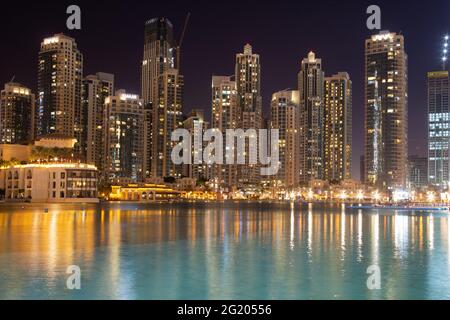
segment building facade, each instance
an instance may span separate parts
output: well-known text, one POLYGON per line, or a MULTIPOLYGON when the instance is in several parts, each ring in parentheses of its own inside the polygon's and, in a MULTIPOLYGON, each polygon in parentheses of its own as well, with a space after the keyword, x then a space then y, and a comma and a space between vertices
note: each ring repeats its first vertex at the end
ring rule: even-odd
POLYGON ((174 68, 174 50, 173 27, 172 23, 166 18, 153 18, 145 23, 144 38, 144 48, 141 75, 141 97, 145 104, 150 103, 158 103, 159 87, 160 76, 167 70, 174 68))
POLYGON ((450 90, 449 71, 428 72, 427 82, 428 86, 428 178, 430 184, 442 189, 447 189, 450 177, 449 178, 450 144, 450 113, 449 102, 450 90))
MULTIPOLYGON (((244 46, 244 52, 236 55, 235 77, 237 94, 237 103, 240 120, 239 127, 245 131, 250 130, 256 130, 257 134, 262 125, 263 118, 262 115, 261 79, 261 73, 260 56, 252 52, 252 46, 248 44, 244 46)), ((249 158, 258 156, 249 154, 256 151, 249 148, 247 144, 245 159, 246 165, 238 165, 238 182, 242 184, 256 184, 260 182, 260 178, 259 166, 254 164, 250 164, 249 158)))
POLYGON ((408 157, 408 189, 413 190, 419 190, 428 187, 428 174, 427 176, 428 168, 428 158, 423 156, 412 155, 408 157))
POLYGON ((35 98, 30 89, 18 83, 13 83, 11 82, 6 84, 0 95, 0 144, 30 144, 34 139, 34 128, 35 98))
POLYGON ((107 97, 105 101, 105 119, 104 117, 105 135, 105 153, 104 175, 109 181, 114 182, 124 179, 129 179, 133 182, 137 182, 143 180, 144 125, 144 109, 143 102, 138 95, 128 94, 123 90, 118 90, 114 96, 107 97))
POLYGON ((104 156, 104 125, 105 101, 108 96, 114 96, 114 75, 106 73, 95 73, 97 74, 87 76, 83 81, 83 116, 86 120, 83 124, 84 143, 83 147, 83 151, 87 163, 91 164, 95 164, 99 171, 99 172, 103 172, 104 156))
POLYGON ((351 179, 352 165, 352 83, 348 74, 349 73, 341 72, 325 79, 324 88, 324 105, 325 109, 324 114, 324 164, 323 179, 331 182, 339 182, 343 180, 351 179))
POLYGON ((408 116, 407 57, 403 35, 383 31, 366 39, 365 46, 365 153, 366 176, 365 180, 367 184, 383 189, 405 188, 407 177, 407 144, 408 116))
POLYGON ((201 109, 193 109, 188 117, 183 122, 183 128, 189 131, 191 135, 191 144, 194 146, 192 151, 191 164, 183 164, 183 176, 197 180, 205 180, 205 181, 209 180, 209 165, 203 161, 202 152, 205 148, 206 144, 203 140, 203 136, 204 132, 208 129, 208 122, 205 121, 204 115, 204 111, 201 109), (201 163, 195 163, 194 159, 202 159, 201 163), (199 140, 196 146, 196 139, 193 135, 198 135, 199 140))
MULTIPOLYGON (((219 130, 222 134, 222 138, 225 143, 226 139, 226 129, 237 129, 239 125, 240 117, 238 112, 237 99, 236 82, 231 79, 233 78, 226 76, 212 76, 212 97, 211 128, 219 130)), ((237 185, 237 166, 234 164, 226 164, 226 148, 224 143, 223 156, 224 154, 225 164, 216 164, 212 165, 211 178, 215 180, 219 186, 228 187, 228 188, 237 185)), ((234 147, 232 152, 235 152, 234 147)))
POLYGON ((0 186, 5 192, 5 202, 16 201, 41 202, 45 203, 50 202, 60 203, 69 202, 98 202, 97 170, 95 166, 84 164, 33 164, 12 166, 0 169, 0 186))
POLYGON ((308 57, 302 60, 301 66, 301 70, 298 75, 298 87, 300 98, 300 161, 299 180, 302 185, 307 185, 310 181, 318 179, 323 179, 323 137, 324 115, 324 105, 323 98, 324 92, 323 88, 324 84, 324 73, 322 69, 322 60, 316 57, 315 52, 309 52, 308 57))
POLYGON ((83 56, 78 49, 74 39, 63 34, 57 34, 52 37, 47 38, 42 42, 39 54, 38 73, 38 84, 36 121, 37 137, 54 133, 72 137, 78 140, 75 149, 75 153, 82 153, 83 137, 83 125, 82 98, 83 56))
POLYGON ((141 94, 145 107, 145 113, 144 142, 145 148, 143 157, 145 177, 157 178, 172 177, 178 178, 182 176, 182 166, 174 165, 171 160, 171 152, 174 145, 171 141, 171 135, 174 130, 182 127, 182 113, 184 78, 175 67, 175 43, 173 37, 173 24, 166 18, 154 18, 145 23, 144 49, 141 79, 141 94))
POLYGON ((279 138, 279 169, 277 174, 273 178, 276 186, 290 188, 297 187, 299 180, 298 172, 299 168, 299 149, 300 145, 299 134, 299 92, 296 90, 286 90, 272 94, 270 125, 270 129, 278 130, 279 138))
POLYGON ((16 144, 0 144, 0 160, 8 162, 15 160, 16 161, 23 162, 28 162, 31 156, 32 150, 32 146, 30 145, 16 144))
POLYGON ((176 143, 171 141, 172 132, 179 128, 183 128, 183 117, 182 108, 184 80, 183 76, 179 74, 178 70, 174 69, 169 69, 160 76, 158 104, 153 105, 152 114, 152 123, 151 146, 152 150, 151 173, 151 177, 169 177, 180 178, 182 174, 182 166, 174 164, 171 159, 172 150, 176 143))

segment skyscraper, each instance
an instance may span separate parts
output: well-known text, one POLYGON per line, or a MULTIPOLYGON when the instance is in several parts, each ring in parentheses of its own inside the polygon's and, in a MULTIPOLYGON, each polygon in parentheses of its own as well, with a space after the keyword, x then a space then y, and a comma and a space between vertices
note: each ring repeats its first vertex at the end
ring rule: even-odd
POLYGON ((300 99, 300 168, 299 172, 300 176, 300 182, 303 186, 315 179, 323 179, 323 134, 324 106, 323 99, 324 73, 322 69, 322 60, 316 57, 314 52, 309 52, 308 57, 304 59, 301 64, 301 70, 298 75, 298 84, 300 99))
POLYGON ((171 177, 180 178, 182 174, 182 166, 174 164, 171 159, 172 150, 176 143, 171 141, 171 135, 174 130, 183 127, 182 103, 184 82, 183 77, 176 69, 169 69, 160 76, 158 96, 158 104, 153 104, 152 115, 152 158, 151 167, 152 177, 171 177))
POLYGON ((324 179, 332 182, 336 182, 351 178, 352 164, 352 83, 347 72, 339 72, 338 74, 325 78, 324 93, 324 104, 325 108, 324 117, 324 179))
POLYGON ((95 164, 100 173, 103 172, 104 156, 104 132, 105 128, 104 123, 105 101, 108 96, 114 96, 114 75, 100 72, 93 75, 86 76, 83 82, 83 118, 87 120, 83 124, 83 131, 85 144, 83 146, 84 152, 86 155, 86 162, 90 164, 95 164))
POLYGON ((145 23, 144 38, 144 48, 142 65, 141 86, 142 98, 145 104, 158 102, 158 92, 160 77, 165 71, 174 67, 174 53, 173 24, 166 18, 153 18, 145 23))
POLYGON ((123 90, 118 90, 114 96, 107 97, 105 100, 104 128, 105 138, 105 154, 104 175, 111 181, 120 182, 125 179, 135 182, 141 181, 143 177, 143 173, 144 131, 144 110, 143 101, 138 95, 128 94, 123 90))
MULTIPOLYGON (((232 81, 231 77, 225 76, 212 76, 212 98, 211 128, 221 130, 223 142, 226 142, 226 129, 237 129, 239 125, 239 121, 240 117, 238 113, 237 102, 236 82, 232 81)), ((237 166, 234 164, 226 164, 226 159, 224 164, 216 164, 212 165, 211 178, 216 180, 220 186, 228 187, 235 186, 237 182, 237 166)), ((224 143, 223 155, 226 157, 226 148, 224 143)))
MULTIPOLYGON (((202 163, 194 163, 195 153, 200 153, 205 148, 207 143, 201 140, 200 142, 202 147, 200 151, 195 145, 192 154, 192 164, 185 164, 183 167, 183 176, 198 180, 209 180, 209 168, 208 164, 202 161, 202 163)), ((194 144, 194 135, 198 130, 201 134, 201 139, 205 131, 208 127, 208 122, 205 121, 204 116, 204 111, 201 109, 193 109, 190 114, 187 118, 183 123, 183 127, 190 132, 192 141, 191 139, 192 144, 194 144)))
POLYGON ((420 156, 414 155, 408 156, 408 188, 415 190, 419 190, 422 188, 427 187, 428 183, 427 171, 427 165, 428 161, 427 157, 420 156))
MULTIPOLYGON (((240 128, 246 131, 250 129, 258 131, 262 125, 262 108, 261 85, 261 68, 259 55, 253 53, 251 45, 247 44, 244 47, 244 52, 236 55, 236 60, 235 75, 237 94, 237 103, 240 116, 240 128)), ((246 165, 238 165, 238 179, 240 183, 248 184, 257 184, 260 180, 259 169, 258 165, 250 164, 250 152, 255 152, 256 148, 250 151, 247 147, 246 156, 246 165)))
POLYGON ((272 97, 271 107, 270 128, 278 130, 279 136, 279 159, 280 165, 277 175, 273 177, 277 186, 283 186, 289 188, 298 186, 299 177, 298 173, 299 167, 299 94, 298 90, 285 90, 273 94, 272 97))
POLYGON ((78 48, 74 39, 63 34, 57 34, 52 37, 47 38, 42 42, 39 54, 38 75, 38 93, 37 120, 36 126, 37 132, 37 137, 54 133, 63 135, 77 139, 77 143, 75 147, 75 152, 82 155, 83 135, 82 89, 83 63, 83 57, 78 48))
POLYGON ((171 135, 174 130, 182 127, 182 111, 184 78, 174 66, 174 53, 175 47, 173 37, 173 25, 167 18, 155 18, 146 22, 145 26, 144 47, 141 82, 142 98, 145 105, 145 135, 144 166, 145 177, 182 177, 182 166, 175 166, 171 160, 171 151, 174 144, 171 140, 171 135))
POLYGON ((405 188, 407 179, 407 132, 408 118, 407 55, 405 51, 404 37, 399 34, 383 31, 366 39, 365 46, 365 147, 366 183, 379 188, 386 189, 405 188))
POLYGON ((427 81, 428 85, 428 175, 429 183, 442 189, 447 189, 450 178, 449 173, 450 168, 449 164, 450 158, 450 111, 449 104, 450 90, 449 71, 437 71, 428 73, 427 81))
POLYGON ((1 92, 0 99, 0 144, 29 144, 33 142, 34 136, 34 124, 35 98, 30 89, 18 83, 9 82, 5 84, 4 88, 1 92))

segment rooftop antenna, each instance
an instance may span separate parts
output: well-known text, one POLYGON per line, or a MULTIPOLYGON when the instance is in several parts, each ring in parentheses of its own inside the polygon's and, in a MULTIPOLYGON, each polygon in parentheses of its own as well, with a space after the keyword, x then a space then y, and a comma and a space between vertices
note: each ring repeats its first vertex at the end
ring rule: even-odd
POLYGON ((13 75, 12 80, 11 78, 10 83, 12 83, 15 79, 15 75, 13 75))
POLYGON ((179 40, 177 44, 176 51, 177 56, 176 63, 176 69, 178 69, 180 71, 181 62, 180 64, 181 54, 181 49, 185 34, 189 21, 191 13, 189 11, 186 17, 183 29, 179 40))
POLYGON ((443 39, 442 57, 443 70, 447 70, 446 69, 448 58, 448 50, 449 36, 450 35, 446 34, 443 39))

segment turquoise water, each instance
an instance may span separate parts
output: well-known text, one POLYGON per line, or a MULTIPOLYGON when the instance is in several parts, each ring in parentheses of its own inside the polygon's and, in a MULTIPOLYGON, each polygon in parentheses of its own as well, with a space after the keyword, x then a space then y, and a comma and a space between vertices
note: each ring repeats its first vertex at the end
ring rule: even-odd
POLYGON ((450 223, 448 214, 420 212, 395 212, 371 210, 343 209, 339 206, 307 205, 292 205, 288 203, 225 203, 138 204, 124 203, 92 205, 0 205, 0 299, 450 299, 450 223), (81 290, 70 290, 66 288, 67 267, 75 264, 81 269, 81 290), (380 268, 381 290, 369 290, 366 283, 369 276, 366 271, 373 264, 380 268))

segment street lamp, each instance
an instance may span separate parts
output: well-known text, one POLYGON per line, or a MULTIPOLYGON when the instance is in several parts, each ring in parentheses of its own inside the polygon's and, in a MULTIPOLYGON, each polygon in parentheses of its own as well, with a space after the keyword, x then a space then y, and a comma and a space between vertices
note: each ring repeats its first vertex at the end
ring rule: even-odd
POLYGON ((362 190, 359 190, 357 194, 357 198, 360 202, 361 201, 365 198, 364 197, 362 190))
POLYGON ((427 195, 427 201, 431 203, 435 201, 435 197, 434 192, 428 192, 427 195))
POLYGON ((381 196, 378 190, 374 192, 373 197, 376 201, 378 204, 379 200, 380 202, 381 196))

